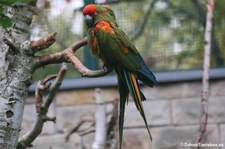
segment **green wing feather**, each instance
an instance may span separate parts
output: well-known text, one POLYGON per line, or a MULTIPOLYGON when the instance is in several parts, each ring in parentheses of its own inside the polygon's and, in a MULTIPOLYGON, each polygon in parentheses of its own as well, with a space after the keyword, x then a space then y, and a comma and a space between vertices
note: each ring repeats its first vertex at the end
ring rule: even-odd
MULTIPOLYGON (((123 132, 124 120, 125 106, 129 92, 133 98, 135 104, 143 119, 149 135, 152 141, 152 138, 147 121, 143 108, 142 101, 146 99, 143 94, 140 90, 137 79, 139 79, 148 85, 152 86, 157 83, 156 79, 153 73, 148 69, 136 48, 129 40, 125 33, 116 26, 116 23, 112 23, 108 22, 112 27, 115 34, 107 33, 100 29, 95 33, 98 45, 98 51, 100 56, 101 54, 102 59, 107 59, 115 69, 118 76, 119 89, 120 95, 120 104, 119 127, 119 148, 122 149, 123 132), (127 52, 123 52, 123 48, 127 48, 127 52)), ((114 19, 112 16, 111 21, 114 19)))

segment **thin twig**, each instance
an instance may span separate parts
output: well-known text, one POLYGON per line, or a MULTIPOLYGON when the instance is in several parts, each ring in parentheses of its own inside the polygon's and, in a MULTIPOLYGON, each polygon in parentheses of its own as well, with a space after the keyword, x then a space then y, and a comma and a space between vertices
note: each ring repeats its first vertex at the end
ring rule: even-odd
POLYGON ((48 117, 47 115, 49 107, 55 96, 56 92, 59 88, 67 70, 67 67, 65 63, 63 63, 57 76, 56 79, 52 85, 45 101, 42 98, 42 92, 50 87, 49 86, 49 85, 46 83, 54 77, 48 77, 42 81, 41 81, 37 87, 35 95, 36 95, 36 108, 40 108, 36 110, 37 112, 37 114, 35 122, 30 131, 29 131, 19 139, 19 141, 17 149, 25 148, 30 147, 32 146, 32 142, 37 138, 42 131, 43 126, 45 121, 51 121, 55 122, 56 118, 54 117, 48 117))
MULTIPOLYGON (((92 122, 93 124, 94 118, 82 118, 80 122, 70 131, 69 132, 66 136, 65 141, 68 142, 71 135, 74 133, 78 132, 78 131, 79 129, 84 123, 89 122, 89 123, 92 122)), ((82 132, 83 131, 79 131, 81 134, 82 132)))
POLYGON ((84 136, 89 134, 92 133, 96 132, 96 129, 93 127, 89 129, 78 134, 81 136, 84 136))
MULTIPOLYGON (((205 39, 204 56, 203 73, 202 88, 202 92, 201 107, 202 107, 200 123, 199 134, 197 139, 197 143, 200 143, 204 137, 205 135, 207 125, 208 117, 208 103, 209 93, 208 95, 209 89, 209 77, 210 59, 211 40, 212 27, 213 21, 213 20, 214 0, 208 0, 207 9, 206 23, 205 34, 205 39)), ((199 149, 200 147, 201 146, 196 147, 199 149)))

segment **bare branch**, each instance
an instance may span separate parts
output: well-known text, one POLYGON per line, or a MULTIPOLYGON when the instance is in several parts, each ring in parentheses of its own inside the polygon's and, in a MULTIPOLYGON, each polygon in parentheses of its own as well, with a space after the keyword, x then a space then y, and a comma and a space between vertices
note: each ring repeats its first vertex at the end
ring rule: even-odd
POLYGON ((58 63, 67 62, 67 63, 69 62, 67 58, 65 56, 64 58, 64 53, 62 52, 57 52, 57 53, 46 55, 39 57, 38 56, 38 60, 34 67, 34 70, 40 67, 42 67, 49 64, 54 64, 58 63))
MULTIPOLYGON (((44 13, 43 9, 46 9, 44 8, 40 8, 39 15, 41 19, 42 17, 43 21, 43 22, 47 28, 49 32, 53 32, 54 30, 54 29, 49 20, 47 15, 44 13)), ((67 46, 65 44, 63 38, 58 37, 56 41, 56 45, 57 43, 61 49, 66 49, 67 46)), ((45 5, 41 6, 44 7, 44 6, 45 5)))
POLYGON ((43 117, 43 121, 45 122, 50 121, 56 123, 56 117, 51 117, 45 116, 47 117, 43 117))
MULTIPOLYGON (((211 44, 211 38, 213 19, 214 1, 215 0, 208 0, 207 8, 206 25, 205 34, 205 38, 204 57, 203 71, 202 90, 202 98, 201 102, 202 106, 201 116, 200 123, 199 134, 197 139, 197 143, 200 143, 202 140, 205 134, 207 125, 208 117, 208 100, 209 94, 208 96, 209 88, 209 74, 210 62, 210 58, 211 52, 210 54, 211 44)), ((200 146, 196 147, 199 148, 200 148, 200 146)))
POLYGON ((83 77, 98 77, 103 76, 107 74, 113 70, 109 68, 103 68, 99 70, 91 70, 89 69, 85 66, 83 64, 74 54, 75 53, 69 52, 65 54, 68 56, 66 57, 68 57, 75 68, 76 69, 81 73, 83 77))
POLYGON ((46 98, 46 100, 43 106, 47 108, 48 109, 56 94, 56 93, 60 87, 64 77, 65 77, 65 75, 67 71, 67 65, 64 63, 63 63, 57 76, 56 79, 52 85, 48 94, 46 98))
POLYGON ((51 103, 52 102, 57 90, 58 90, 64 77, 67 70, 67 67, 65 63, 63 63, 57 76, 56 79, 52 85, 45 101, 42 100, 42 94, 40 93, 49 88, 49 85, 46 83, 54 77, 52 76, 48 77, 42 81, 39 82, 35 95, 36 95, 36 107, 40 109, 35 110, 37 111, 37 116, 33 126, 29 132, 28 132, 19 139, 18 148, 17 146, 18 149, 23 148, 31 147, 32 145, 32 143, 42 131, 43 126, 45 121, 51 121, 55 122, 56 118, 54 117, 52 118, 47 116, 48 109, 51 103))
MULTIPOLYGON (((79 128, 85 123, 88 122, 91 123, 89 122, 93 123, 90 125, 93 126, 94 120, 94 118, 93 117, 89 118, 90 117, 86 118, 88 117, 83 117, 77 125, 70 131, 69 132, 66 136, 65 140, 66 142, 69 141, 70 136, 74 133, 78 132, 79 128)), ((83 131, 79 131, 80 133, 81 135, 83 131)))
POLYGON ((80 136, 84 136, 89 134, 92 133, 96 132, 96 130, 93 126, 92 128, 87 130, 80 133, 79 134, 80 136))
POLYGON ((29 46, 29 47, 34 53, 47 48, 50 47, 54 42, 55 44, 56 38, 55 38, 57 34, 55 31, 54 33, 47 35, 47 36, 40 39, 36 41, 31 41, 30 45, 29 46))
POLYGON ((35 100, 36 112, 39 113, 40 113, 40 106, 42 105, 43 101, 42 96, 43 92, 50 88, 51 83, 46 83, 49 81, 57 77, 57 75, 49 75, 43 80, 38 82, 35 93, 35 100))
POLYGON ((69 141, 70 137, 73 133, 77 133, 81 136, 83 136, 90 133, 91 131, 92 133, 93 127, 95 124, 94 118, 93 117, 89 118, 90 117, 86 118, 88 117, 83 117, 77 125, 70 131, 69 132, 66 136, 65 140, 66 142, 69 141), (88 123, 86 122, 91 123, 89 128, 87 128, 84 130, 79 130, 81 126, 85 123, 88 123))
POLYGON ((74 53, 75 52, 81 47, 87 44, 87 38, 83 38, 85 39, 82 39, 73 43, 73 44, 63 51, 61 52, 59 52, 52 54, 41 56, 36 64, 35 69, 36 69, 43 66, 50 64, 66 62, 69 62, 68 54, 69 54, 73 55, 74 53))
POLYGON ((83 39, 78 41, 73 43, 73 44, 63 51, 61 52, 56 53, 43 56, 39 57, 39 60, 36 65, 35 68, 36 69, 45 65, 49 64, 65 62, 70 62, 73 64, 74 68, 78 70, 84 78, 85 77, 98 77, 103 76, 107 74, 113 70, 110 68, 103 68, 99 70, 91 70, 84 66, 82 62, 76 57, 75 52, 81 47, 87 44, 87 38, 85 38, 83 39))

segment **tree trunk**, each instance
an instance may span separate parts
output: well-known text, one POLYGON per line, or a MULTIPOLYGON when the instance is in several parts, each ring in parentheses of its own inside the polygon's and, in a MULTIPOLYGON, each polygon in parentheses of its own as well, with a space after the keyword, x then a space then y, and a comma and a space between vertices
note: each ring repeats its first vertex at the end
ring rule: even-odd
POLYGON ((5 14, 13 19, 14 23, 11 28, 5 29, 0 26, 0 149, 15 149, 17 146, 19 134, 21 127, 22 116, 23 112, 24 106, 28 92, 28 88, 31 82, 32 71, 35 59, 31 53, 28 48, 30 42, 26 41, 29 35, 29 27, 31 23, 33 15, 32 9, 36 9, 31 6, 19 6, 7 7, 5 14))
POLYGON ((104 100, 101 94, 101 90, 100 89, 96 89, 95 94, 96 111, 95 115, 96 127, 95 137, 94 141, 92 145, 92 149, 103 149, 105 148, 106 136, 106 112, 104 100))

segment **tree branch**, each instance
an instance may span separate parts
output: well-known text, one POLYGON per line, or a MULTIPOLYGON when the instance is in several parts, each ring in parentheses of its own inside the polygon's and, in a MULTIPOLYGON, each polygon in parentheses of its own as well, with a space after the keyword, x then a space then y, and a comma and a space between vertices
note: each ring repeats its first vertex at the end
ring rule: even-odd
POLYGON ((91 70, 84 66, 82 62, 76 57, 75 52, 81 47, 87 44, 87 38, 82 38, 84 39, 75 42, 70 46, 66 49, 64 51, 52 54, 46 55, 39 57, 34 69, 50 64, 65 62, 70 62, 73 64, 74 68, 80 72, 83 77, 98 77, 103 76, 107 74, 113 70, 110 68, 103 68, 99 70, 91 70))
POLYGON ((70 137, 73 133, 78 132, 79 129, 84 123, 89 122, 94 122, 94 119, 92 118, 82 118, 80 122, 70 131, 69 132, 66 136, 65 141, 68 142, 70 137))
MULTIPOLYGON (((214 0, 208 0, 207 8, 206 25, 205 34, 205 38, 204 57, 203 71, 202 90, 201 108, 202 107, 200 122, 199 134, 197 139, 197 143, 200 143, 202 140, 205 134, 207 125, 208 117, 208 100, 209 94, 208 96, 209 88, 209 76, 210 60, 211 38, 212 32, 213 16, 214 4, 214 0)), ((199 149, 200 147, 201 146, 196 147, 199 149)))
POLYGON ((35 95, 36 111, 37 113, 36 120, 31 130, 24 135, 19 139, 19 141, 17 149, 25 148, 33 146, 32 145, 32 143, 42 131, 43 126, 45 121, 51 121, 55 122, 56 118, 54 117, 52 118, 47 116, 48 111, 49 107, 55 96, 55 95, 59 88, 66 73, 67 69, 67 67, 65 63, 63 63, 57 76, 56 79, 51 87, 49 92, 45 101, 42 100, 42 92, 48 89, 50 85, 47 82, 54 78, 53 76, 48 77, 42 81, 40 81, 37 87, 35 95))
POLYGON ((80 133, 79 135, 82 136, 88 135, 88 134, 96 132, 96 129, 93 127, 91 127, 91 128, 87 130, 80 133))
POLYGON ((29 44, 29 48, 34 52, 32 53, 35 53, 41 50, 45 49, 49 47, 54 43, 55 43, 56 39, 57 38, 55 38, 57 34, 55 31, 54 33, 47 35, 49 36, 44 37, 39 40, 35 41, 31 41, 30 46, 29 44))

